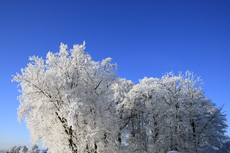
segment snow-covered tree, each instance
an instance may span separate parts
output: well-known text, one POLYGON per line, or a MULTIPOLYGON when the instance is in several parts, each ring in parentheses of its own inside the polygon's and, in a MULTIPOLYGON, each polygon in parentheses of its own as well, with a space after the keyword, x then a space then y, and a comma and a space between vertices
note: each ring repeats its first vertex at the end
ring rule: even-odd
POLYGON ((52 54, 50 51, 47 55, 46 61, 40 58, 34 56, 29 59, 33 61, 24 69, 22 69, 22 74, 17 74, 13 80, 19 82, 22 89, 22 94, 19 98, 21 104, 18 110, 18 120, 21 121, 24 117, 30 130, 33 142, 38 142, 42 138, 45 146, 49 147, 49 151, 54 152, 111 152, 115 151, 119 148, 117 144, 120 128, 118 122, 120 122, 120 115, 116 110, 116 105, 121 105, 122 102, 116 102, 115 95, 119 95, 120 91, 115 87, 121 85, 127 80, 116 78, 116 64, 111 64, 111 58, 104 59, 102 62, 96 62, 91 59, 90 55, 84 52, 85 47, 85 43, 82 45, 74 45, 73 49, 67 52, 67 45, 61 44, 59 53, 52 54))
POLYGON ((132 116, 126 130, 129 132, 126 142, 133 152, 166 152, 169 150, 176 150, 182 152, 214 152, 221 147, 221 142, 228 139, 224 134, 227 126, 225 122, 226 121, 225 116, 221 113, 221 109, 216 108, 214 103, 209 99, 205 97, 201 87, 202 83, 199 78, 195 77, 192 72, 187 71, 184 77, 181 73, 177 76, 174 76, 173 73, 168 73, 160 79, 156 78, 145 78, 140 80, 140 84, 135 85, 130 91, 128 95, 129 100, 132 107, 132 116))
POLYGON ((230 141, 225 141, 227 142, 223 142, 222 147, 216 152, 219 153, 230 153, 230 141))

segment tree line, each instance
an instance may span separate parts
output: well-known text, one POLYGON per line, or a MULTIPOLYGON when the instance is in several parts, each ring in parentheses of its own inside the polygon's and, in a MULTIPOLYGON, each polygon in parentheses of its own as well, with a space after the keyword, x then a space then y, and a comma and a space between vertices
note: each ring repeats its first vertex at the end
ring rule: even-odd
POLYGON ((39 149, 39 147, 35 144, 33 145, 28 149, 26 146, 13 146, 8 149, 8 151, 4 151, 4 153, 45 153, 48 151, 46 150, 39 149))
POLYGON ((48 52, 45 60, 36 56, 30 57, 31 62, 19 73, 14 76, 13 81, 19 82, 21 89, 21 94, 19 97, 20 105, 18 109, 18 121, 25 120, 31 133, 31 140, 36 143, 43 139, 44 145, 52 152, 59 153, 105 153, 109 152, 114 153, 164 153, 171 150, 175 150, 185 153, 192 153, 229 151, 224 145, 229 139, 225 134, 227 126, 226 121, 226 116, 222 111, 223 106, 219 108, 209 98, 205 97, 202 87, 202 80, 189 71, 175 75, 171 71, 160 78, 144 78, 140 80, 138 84, 128 80, 116 76, 117 65, 111 63, 111 58, 107 58, 99 62, 93 61, 90 55, 85 52, 85 42, 81 45, 74 45, 73 49, 67 50, 67 45, 61 44, 59 53, 48 52))

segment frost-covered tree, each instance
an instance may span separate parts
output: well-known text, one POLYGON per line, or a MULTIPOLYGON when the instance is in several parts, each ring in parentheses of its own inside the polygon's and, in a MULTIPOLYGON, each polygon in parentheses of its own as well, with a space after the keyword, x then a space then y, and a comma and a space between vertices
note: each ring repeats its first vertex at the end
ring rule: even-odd
POLYGON ((127 127, 127 131, 130 133, 127 139, 127 143, 131 145, 134 152, 141 148, 142 151, 159 153, 160 152, 166 152, 170 150, 174 150, 182 152, 214 152, 221 147, 221 142, 228 139, 224 134, 227 126, 225 122, 226 120, 225 115, 221 114, 221 109, 216 108, 214 103, 209 99, 204 96, 204 93, 201 87, 202 83, 199 78, 195 77, 192 72, 187 71, 184 77, 181 73, 177 76, 174 76, 173 73, 168 73, 160 79, 156 78, 145 78, 140 80, 140 84, 135 85, 129 92, 129 98, 133 106, 132 112, 133 116, 130 123, 127 127))
POLYGON ((117 90, 117 87, 128 82, 124 79, 116 78, 116 64, 111 64, 111 58, 104 59, 102 62, 96 62, 91 59, 90 55, 84 52, 85 47, 85 43, 82 45, 76 45, 68 52, 67 45, 61 44, 59 53, 48 53, 45 62, 42 58, 34 57, 30 57, 31 63, 24 69, 22 69, 22 74, 17 74, 13 80, 19 82, 22 89, 22 94, 19 98, 21 104, 18 110, 18 120, 21 121, 24 117, 30 130, 33 142, 37 142, 43 139, 44 145, 48 147, 51 152, 110 152, 117 151, 119 142, 121 123, 121 116, 115 109, 121 105, 122 101, 118 101, 120 95, 123 91, 117 90))
POLYGON ((230 141, 225 141, 227 142, 223 142, 222 147, 215 153, 230 153, 230 141))

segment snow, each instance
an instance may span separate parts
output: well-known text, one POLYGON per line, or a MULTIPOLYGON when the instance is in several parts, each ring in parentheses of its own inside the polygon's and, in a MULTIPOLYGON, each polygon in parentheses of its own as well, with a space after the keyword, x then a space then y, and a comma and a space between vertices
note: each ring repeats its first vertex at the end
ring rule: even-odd
POLYGON ((182 152, 174 151, 170 151, 167 153, 180 153, 182 152))

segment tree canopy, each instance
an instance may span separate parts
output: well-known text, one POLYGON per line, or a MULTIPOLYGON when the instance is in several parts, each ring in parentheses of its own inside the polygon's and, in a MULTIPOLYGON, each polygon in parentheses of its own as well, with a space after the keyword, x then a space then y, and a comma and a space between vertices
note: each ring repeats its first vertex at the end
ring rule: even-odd
POLYGON ((31 133, 31 138, 32 142, 38 142, 42 139, 45 147, 48 147, 50 152, 63 153, 104 153, 109 152, 114 153, 118 152, 157 153, 163 153, 172 150, 189 153, 196 152, 215 152, 221 149, 228 138, 225 134, 227 126, 225 115, 221 112, 222 108, 217 108, 215 104, 205 96, 202 87, 203 82, 190 71, 176 75, 171 72, 166 74, 160 78, 145 78, 140 80, 139 84, 136 84, 131 81, 116 76, 117 65, 111 63, 112 58, 107 58, 99 62, 93 61, 90 55, 85 52, 85 42, 81 45, 74 45, 73 49, 67 50, 67 45, 61 44, 59 52, 55 53, 49 52, 45 59, 34 56, 30 58, 31 62, 19 73, 14 76, 13 81, 19 82, 22 90, 19 97, 20 105, 18 109, 18 121, 25 120, 31 133))

